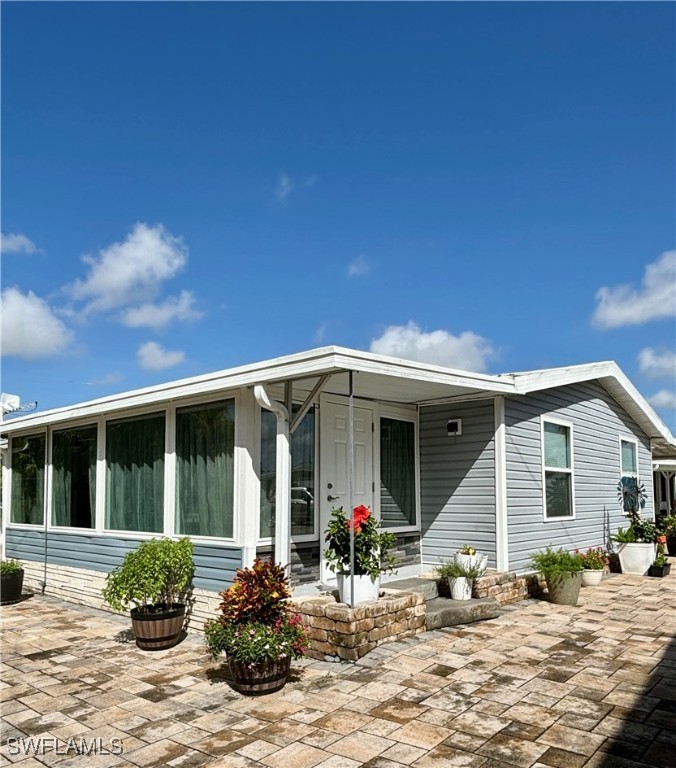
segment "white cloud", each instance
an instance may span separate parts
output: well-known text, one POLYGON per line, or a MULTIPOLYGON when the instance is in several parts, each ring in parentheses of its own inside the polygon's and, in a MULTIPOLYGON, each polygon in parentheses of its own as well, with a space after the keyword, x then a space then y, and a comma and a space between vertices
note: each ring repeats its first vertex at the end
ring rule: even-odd
POLYGON ((16 288, 8 288, 1 294, 0 309, 2 324, 1 332, 3 356, 12 356, 27 359, 55 356, 67 350, 73 340, 73 334, 57 316, 46 302, 31 292, 24 294, 16 288))
POLYGON ((144 223, 137 223, 124 241, 114 243, 101 250, 97 256, 86 255, 82 260, 90 267, 85 280, 78 280, 67 289, 74 299, 86 301, 85 314, 104 311, 154 299, 163 281, 173 278, 187 261, 187 250, 181 238, 174 237, 162 225, 150 226, 144 223))
POLYGON ((141 345, 137 352, 137 358, 140 366, 145 369, 150 370, 162 370, 177 365, 185 360, 185 352, 178 350, 167 350, 157 343, 152 341, 141 345))
POLYGON ((119 383, 125 379, 124 375, 119 372, 111 372, 100 377, 92 379, 88 384, 94 387, 107 387, 119 383))
POLYGON ((654 349, 649 347, 641 350, 638 356, 639 368, 641 372, 652 378, 667 377, 676 377, 676 352, 668 350, 658 354, 654 349))
POLYGON ((32 254, 41 252, 31 240, 26 236, 22 234, 0 234, 0 252, 9 254, 19 253, 32 254))
POLYGON ((124 310, 121 316, 122 322, 129 327, 146 327, 158 330, 164 328, 173 320, 187 321, 199 319, 203 313, 193 308, 195 297, 192 292, 185 290, 178 295, 169 297, 159 304, 148 303, 124 310))
POLYGON ((648 399, 648 402, 655 407, 669 409, 676 409, 676 392, 666 389, 662 389, 648 399))
POLYGON ((328 322, 324 321, 318 326, 315 332, 315 339, 318 343, 322 343, 325 339, 328 328, 328 322))
POLYGON ((371 270, 371 264, 365 259, 364 255, 360 255, 349 264, 347 273, 349 277, 360 277, 367 276, 371 270))
POLYGON ((632 285, 620 285, 612 287, 602 286, 596 294, 598 304, 592 319, 593 323, 602 328, 610 328, 642 324, 652 320, 676 316, 676 251, 666 251, 656 261, 647 265, 640 287, 636 288, 632 285))
POLYGON ((389 326, 381 336, 370 343, 370 352, 399 357, 457 369, 481 372, 486 370, 487 362, 495 356, 495 350, 486 339, 470 331, 466 331, 456 336, 444 330, 424 332, 412 321, 404 326, 389 326))
POLYGON ((295 185, 292 181, 290 177, 285 174, 282 174, 279 179, 275 191, 275 197, 281 201, 285 200, 291 193, 295 189, 295 185))

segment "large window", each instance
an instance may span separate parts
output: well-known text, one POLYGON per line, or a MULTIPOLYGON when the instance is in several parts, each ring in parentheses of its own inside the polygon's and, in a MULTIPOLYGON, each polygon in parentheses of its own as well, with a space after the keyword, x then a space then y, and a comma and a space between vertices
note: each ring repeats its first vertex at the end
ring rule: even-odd
POLYGON ((178 409, 176 413, 176 515, 175 532, 179 534, 229 538, 233 537, 234 452, 235 405, 234 399, 178 409))
POLYGON ((572 430, 569 425, 545 421, 543 425, 543 452, 545 495, 545 518, 564 518, 573 516, 572 430))
POLYGON ((85 528, 95 528, 95 520, 97 430, 96 426, 92 426, 57 431, 53 432, 52 454, 52 525, 85 528))
POLYGON ((113 530, 159 533, 164 529, 164 465, 165 443, 165 417, 163 413, 122 420, 108 422, 106 429, 106 529, 113 530))
POLYGON ((26 524, 43 524, 44 518, 45 453, 46 445, 45 434, 25 437, 16 437, 12 438, 11 517, 11 522, 26 524))
POLYGON ((621 476, 638 478, 638 469, 637 444, 634 440, 622 439, 620 441, 621 467, 621 476))
POLYGON ((389 528, 414 526, 416 522, 415 444, 415 426, 414 422, 381 417, 380 422, 380 504, 382 527, 389 528))
MULTIPOLYGON (((315 413, 312 407, 301 421, 291 438, 291 532, 294 536, 315 534, 315 413)), ((276 453, 276 415, 270 411, 263 410, 261 414, 261 462, 260 471, 261 487, 260 510, 260 537, 265 538, 274 536, 275 525, 276 453)))

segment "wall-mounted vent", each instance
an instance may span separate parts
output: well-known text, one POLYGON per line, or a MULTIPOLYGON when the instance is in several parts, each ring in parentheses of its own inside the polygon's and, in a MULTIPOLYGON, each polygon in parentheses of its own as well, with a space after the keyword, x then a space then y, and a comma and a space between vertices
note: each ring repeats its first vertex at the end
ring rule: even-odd
POLYGON ((447 422, 447 432, 448 436, 458 436, 462 435, 462 419, 452 419, 447 422))

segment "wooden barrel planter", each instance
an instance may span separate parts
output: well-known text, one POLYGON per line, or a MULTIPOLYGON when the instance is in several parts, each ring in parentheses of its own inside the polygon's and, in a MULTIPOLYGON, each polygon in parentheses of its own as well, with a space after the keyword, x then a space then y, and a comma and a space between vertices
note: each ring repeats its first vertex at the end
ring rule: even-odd
POLYGON ((5 605, 15 603, 21 599, 23 586, 24 574, 23 570, 7 573, 3 573, 0 577, 0 605, 5 605))
POLYGON ((280 660, 261 662, 252 666, 229 659, 228 664, 233 679, 231 684, 239 693, 249 696, 258 696, 273 693, 282 689, 286 684, 290 668, 290 656, 280 660))
POLYGON ((150 612, 139 612, 136 608, 131 611, 132 628, 135 634, 137 646, 143 650, 162 650, 172 647, 177 644, 184 624, 185 616, 185 604, 174 604, 169 610, 150 612))

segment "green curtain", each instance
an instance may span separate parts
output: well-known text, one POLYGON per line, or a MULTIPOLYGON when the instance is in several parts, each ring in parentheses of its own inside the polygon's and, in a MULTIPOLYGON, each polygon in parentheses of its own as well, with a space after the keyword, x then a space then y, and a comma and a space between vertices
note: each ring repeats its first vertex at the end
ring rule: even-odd
POLYGON ((96 460, 97 446, 97 426, 55 431, 52 443, 52 524, 62 526, 88 528, 95 527, 96 460))
POLYGON ((159 533, 163 531, 165 427, 165 414, 151 414, 140 418, 108 422, 106 430, 106 529, 159 533))
POLYGON ((234 467, 234 442, 235 412, 234 399, 176 410, 177 487, 176 492, 176 534, 231 538, 233 533, 234 467))
POLYGON ((415 426, 413 422, 384 418, 380 418, 380 462, 381 492, 380 497, 381 521, 384 528, 414 525, 416 521, 415 478, 415 426))
POLYGON ((41 435, 25 437, 16 437, 12 439, 11 522, 16 523, 43 525, 44 521, 45 452, 46 448, 46 435, 41 435))

